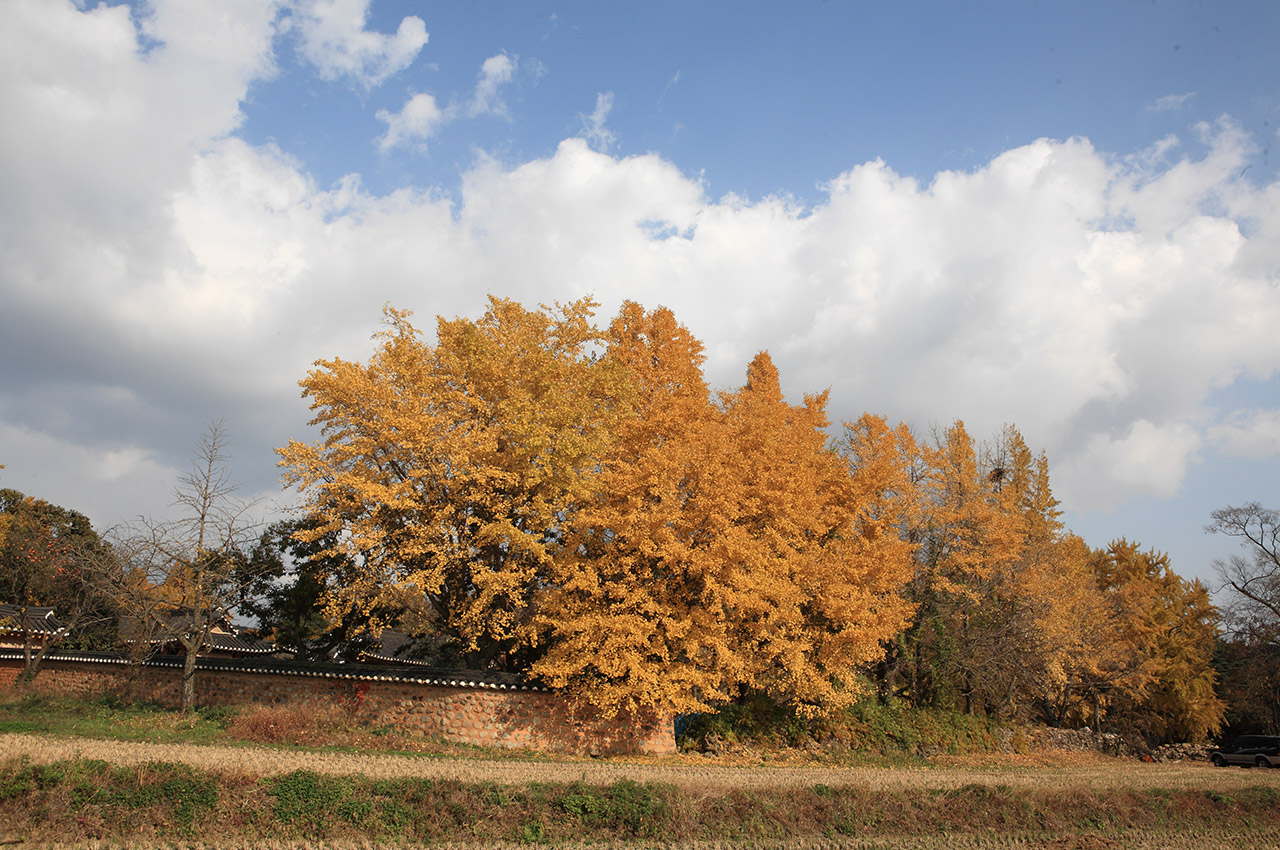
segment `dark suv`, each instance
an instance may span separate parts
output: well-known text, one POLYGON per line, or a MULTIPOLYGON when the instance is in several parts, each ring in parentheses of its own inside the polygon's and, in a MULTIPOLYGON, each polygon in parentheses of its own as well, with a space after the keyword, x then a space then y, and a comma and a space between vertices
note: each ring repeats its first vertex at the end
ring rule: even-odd
POLYGON ((1271 767, 1280 767, 1280 736, 1245 735, 1236 739, 1229 745, 1218 748, 1211 753, 1210 758, 1213 764, 1220 767, 1235 764, 1244 766, 1271 767))

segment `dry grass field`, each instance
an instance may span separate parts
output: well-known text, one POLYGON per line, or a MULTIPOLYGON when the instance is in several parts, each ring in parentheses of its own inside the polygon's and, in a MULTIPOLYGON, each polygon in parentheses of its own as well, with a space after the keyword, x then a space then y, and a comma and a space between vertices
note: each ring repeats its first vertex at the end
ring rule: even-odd
POLYGON ((1093 850, 1128 848, 1280 848, 1280 771, 1216 769, 1203 762, 1151 763, 1067 751, 893 757, 787 748, 729 747, 714 756, 692 753, 669 757, 582 759, 464 747, 288 709, 212 710, 186 715, 135 705, 24 697, 0 702, 0 847, 259 848, 489 847, 698 848, 1047 848, 1093 850))
POLYGON ((215 772, 269 777, 304 769, 326 775, 362 775, 374 779, 413 777, 476 783, 580 782, 603 785, 623 779, 674 785, 691 791, 826 786, 851 786, 874 791, 896 791, 916 788, 951 789, 980 785, 1041 790, 1098 789, 1231 791, 1256 785, 1280 790, 1280 771, 1217 769, 1205 762, 1151 763, 1073 752, 935 758, 917 767, 848 767, 744 764, 697 755, 650 758, 534 761, 295 750, 288 748, 134 742, 7 733, 0 736, 0 760, 25 758, 36 764, 69 759, 97 759, 120 765, 138 765, 156 761, 187 764, 215 772))
POLYGON ((1203 763, 1154 764, 1075 753, 943 758, 912 768, 748 765, 697 756, 644 759, 535 761, 300 750, 282 747, 154 743, 13 733, 0 734, 0 839, 26 847, 202 847, 215 848, 532 847, 849 848, 1077 848, 1091 850, 1130 848, 1280 848, 1280 771, 1217 769, 1203 763))

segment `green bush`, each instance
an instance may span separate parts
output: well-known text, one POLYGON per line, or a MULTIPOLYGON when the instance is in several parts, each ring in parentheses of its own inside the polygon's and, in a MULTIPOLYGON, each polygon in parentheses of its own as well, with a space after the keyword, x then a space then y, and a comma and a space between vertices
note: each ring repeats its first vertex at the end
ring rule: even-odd
POLYGON ((795 748, 814 740, 834 749, 888 756, 910 754, 991 752, 997 749, 999 724, 986 718, 932 708, 913 708, 896 701, 886 705, 874 699, 868 699, 825 717, 803 718, 790 709, 762 696, 755 695, 712 712, 689 717, 678 741, 682 749, 706 750, 718 740, 733 743, 745 743, 768 748, 795 748))
POLYGON ((228 729, 239 711, 236 707, 223 705, 197 707, 196 712, 201 718, 223 730, 228 729))

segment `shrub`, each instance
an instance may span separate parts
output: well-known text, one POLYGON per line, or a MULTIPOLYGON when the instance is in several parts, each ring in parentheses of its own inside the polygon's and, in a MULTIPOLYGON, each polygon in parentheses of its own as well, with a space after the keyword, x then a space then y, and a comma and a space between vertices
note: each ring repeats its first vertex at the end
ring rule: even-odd
POLYGON ((868 699, 825 717, 807 719, 765 697, 756 695, 709 713, 689 717, 684 721, 680 741, 681 749, 713 750, 717 741, 748 743, 765 747, 800 747, 813 740, 844 749, 882 755, 991 752, 999 749, 999 724, 986 718, 933 708, 910 708, 898 701, 885 705, 874 699, 868 699))
POLYGON ((238 708, 225 705, 200 706, 196 710, 202 719, 224 730, 228 729, 239 712, 238 708))
POLYGON ((226 728, 231 736, 242 740, 259 743, 323 746, 334 742, 337 733, 344 725, 336 710, 318 712, 315 708, 300 706, 259 706, 234 714, 226 728))

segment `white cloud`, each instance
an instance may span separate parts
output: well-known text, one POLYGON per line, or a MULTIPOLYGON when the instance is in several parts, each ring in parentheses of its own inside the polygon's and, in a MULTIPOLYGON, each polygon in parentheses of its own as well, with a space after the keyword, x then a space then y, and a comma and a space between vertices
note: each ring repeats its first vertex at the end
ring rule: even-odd
POLYGON ((1280 456, 1280 410, 1254 410, 1235 410, 1219 424, 1208 429, 1209 438, 1221 447, 1228 455, 1246 458, 1262 458, 1280 456))
MULTIPOLYGON (((707 343, 711 383, 735 386, 756 349, 773 351, 789 394, 830 387, 833 419, 874 411, 922 425, 961 417, 979 437, 1010 421, 1050 453, 1058 496, 1082 508, 1116 504, 1134 495, 1172 495, 1205 445, 1241 454, 1263 450, 1275 429, 1275 412, 1216 414, 1207 399, 1242 377, 1268 381, 1280 360, 1280 183, 1240 177, 1252 141, 1229 121, 1202 128, 1203 153, 1191 154, 1172 139, 1133 157, 1098 151, 1085 139, 1041 140, 1011 149, 980 168, 917 181, 878 161, 855 165, 826 184, 824 202, 808 208, 786 198, 708 198, 703 184, 659 156, 610 157, 610 94, 601 94, 580 138, 566 140, 548 157, 507 165, 484 158, 465 174, 456 201, 431 188, 370 195, 354 174, 334 186, 319 186, 286 151, 237 140, 241 102, 253 80, 271 73, 275 10, 259 5, 159 6, 145 24, 161 43, 144 53, 138 26, 125 8, 21 1, 7 6, 0 32, 0 277, 0 354, 10 366, 0 384, 0 432, 6 484, 105 514, 162 480, 161 499, 208 419, 227 419, 252 492, 270 489, 275 476, 271 448, 304 434, 308 414, 295 384, 316 357, 365 358, 384 302, 413 308, 427 330, 433 315, 474 314, 488 291, 535 303, 595 293, 606 317, 623 297, 668 306, 707 343), (207 15, 198 25, 174 23, 177 12, 207 15)), ((453 113, 422 94, 385 116, 384 148, 423 142, 453 113)), ((479 70, 497 95, 504 68, 499 55, 479 70)), ((391 65, 352 60, 367 75, 391 65)))
POLYGON ((428 35, 423 20, 413 15, 403 18, 394 34, 377 33, 366 29, 369 0, 300 0, 295 9, 296 24, 300 38, 300 52, 318 71, 322 78, 331 80, 346 76, 352 77, 367 88, 372 88, 411 65, 428 41, 428 35))
POLYGON ((472 116, 491 114, 506 118, 508 114, 507 106, 500 97, 500 88, 511 81, 516 65, 515 61, 505 54, 499 54, 488 58, 484 61, 468 112, 472 116))
POLYGON ((593 149, 603 152, 607 151, 616 141, 616 135, 604 125, 613 106, 614 98, 613 92, 597 94, 595 108, 590 116, 579 115, 583 127, 579 137, 586 139, 593 149))
POLYGON ((1163 96, 1147 106, 1147 111, 1175 111, 1180 109, 1196 96, 1197 93, 1193 91, 1180 94, 1172 94, 1163 96))
POLYGON ((387 130, 378 140, 378 146, 381 151, 386 152, 394 148, 421 144, 434 135, 440 126, 450 119, 438 106, 434 97, 428 94, 419 93, 412 96, 398 113, 391 113, 386 110, 379 110, 376 114, 377 119, 387 124, 387 130))
POLYGON ((1118 437, 1097 433, 1091 436, 1083 450, 1070 456, 1060 469, 1065 475, 1065 485, 1056 489, 1074 507, 1084 510, 1111 510, 1137 493, 1168 499, 1176 495, 1185 477, 1188 467, 1202 444, 1202 438, 1190 424, 1181 422, 1157 425, 1143 418, 1132 423, 1124 436, 1118 437))
POLYGON ((488 58, 483 64, 470 102, 464 108, 454 104, 442 109, 432 95, 420 93, 411 96, 397 114, 381 109, 376 114, 377 119, 387 124, 387 131, 377 139, 379 149, 384 153, 396 148, 407 147, 421 147, 445 125, 458 119, 461 115, 475 117, 486 114, 508 117, 507 107, 500 95, 501 87, 510 82, 516 66, 514 61, 504 53, 488 58))

